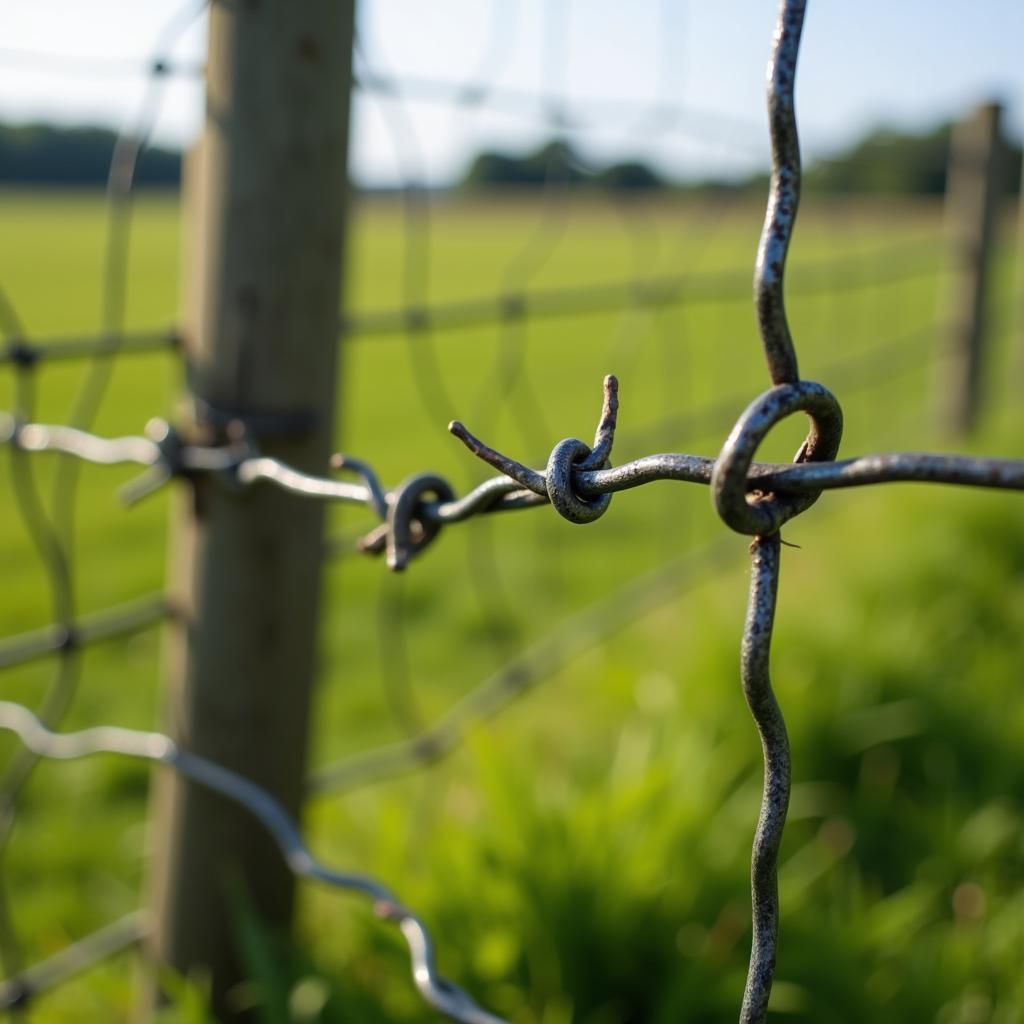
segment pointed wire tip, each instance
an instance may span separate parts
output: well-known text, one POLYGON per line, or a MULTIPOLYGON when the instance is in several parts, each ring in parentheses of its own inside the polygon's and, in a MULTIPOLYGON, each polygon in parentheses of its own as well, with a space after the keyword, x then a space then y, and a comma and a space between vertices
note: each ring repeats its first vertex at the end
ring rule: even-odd
POLYGON ((449 423, 448 428, 449 432, 461 441, 473 454, 478 454, 482 446, 482 444, 465 426, 461 421, 454 420, 449 423))
POLYGON ((619 382, 617 377, 613 374, 607 374, 604 379, 603 385, 604 397, 602 413, 602 419, 611 419, 614 427, 614 417, 616 416, 618 408, 618 392, 619 382))

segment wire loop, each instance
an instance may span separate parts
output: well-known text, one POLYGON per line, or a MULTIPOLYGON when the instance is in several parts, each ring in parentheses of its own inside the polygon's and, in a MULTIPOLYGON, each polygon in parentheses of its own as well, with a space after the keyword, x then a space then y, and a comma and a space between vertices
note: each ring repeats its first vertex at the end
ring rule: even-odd
MULTIPOLYGON (((573 523, 580 524, 590 523, 600 518, 609 507, 612 496, 610 492, 582 498, 573 485, 575 471, 590 458, 594 451, 580 439, 568 438, 559 442, 552 451, 546 467, 545 478, 546 491, 552 507, 564 518, 573 523)), ((610 468, 610 462, 605 458, 602 468, 610 468)))
POLYGON ((722 520, 732 529, 743 534, 765 536, 775 533, 786 522, 810 507, 820 495, 820 491, 786 495, 753 491, 748 495, 748 477, 756 450, 771 428, 782 419, 798 411, 806 412, 811 421, 811 430, 795 457, 794 462, 831 462, 837 454, 842 434, 843 418, 839 403, 832 393, 822 385, 810 380, 771 388, 750 404, 740 417, 725 443, 712 471, 711 488, 715 507, 722 520))
POLYGON ((444 478, 429 472, 408 478, 389 496, 386 526, 386 557, 388 567, 394 571, 403 571, 410 561, 428 547, 440 532, 441 524, 436 518, 429 517, 425 512, 426 500, 429 496, 436 502, 444 503, 455 499, 454 490, 444 478))

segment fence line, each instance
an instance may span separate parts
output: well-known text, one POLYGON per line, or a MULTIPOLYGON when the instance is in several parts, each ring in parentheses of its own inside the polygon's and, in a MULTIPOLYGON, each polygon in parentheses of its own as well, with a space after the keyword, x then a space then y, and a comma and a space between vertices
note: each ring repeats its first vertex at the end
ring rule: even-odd
MULTIPOLYGON (((407 332, 418 334, 427 328, 449 331, 506 321, 553 318, 614 312, 632 306, 649 308, 745 301, 749 275, 747 267, 723 271, 692 271, 684 273, 509 292, 427 304, 412 303, 392 308, 369 309, 349 314, 339 323, 339 331, 347 340, 407 332)), ((796 275, 789 292, 795 294, 896 285, 940 272, 944 266, 934 247, 924 248, 921 243, 903 241, 854 256, 847 255, 803 267, 796 275)), ((35 338, 11 331, 0 353, 0 364, 32 369, 40 363, 114 354, 121 355, 180 350, 182 341, 178 328, 156 328, 71 337, 35 338)))
POLYGON ((172 612, 164 593, 156 593, 90 614, 83 615, 70 624, 53 623, 0 641, 0 670, 72 649, 79 650, 134 634, 162 621, 172 612))
MULTIPOLYGON (((103 438, 89 429, 115 355, 177 347, 176 331, 123 331, 129 200, 134 192, 133 168, 159 109, 159 89, 147 94, 138 126, 118 147, 111 177, 112 206, 101 336, 29 342, 22 327, 6 315, 7 348, 0 358, 18 372, 19 401, 5 428, 22 515, 45 559, 58 613, 54 624, 0 644, 0 668, 55 652, 61 661, 47 700, 57 711, 37 716, 21 706, 0 701, 0 726, 19 735, 26 755, 65 758, 106 751, 157 761, 244 804, 270 830, 297 875, 368 894, 382 917, 399 925, 409 945, 417 985, 427 1001, 456 1020, 499 1022, 435 972, 429 935, 419 920, 375 880, 333 871, 310 856, 295 825, 267 793, 240 776, 176 747, 163 735, 104 727, 63 735, 51 729, 76 682, 78 649, 159 622, 169 610, 160 596, 78 619, 74 609, 70 511, 74 503, 74 469, 60 472, 52 517, 46 517, 25 453, 58 452, 65 468, 81 462, 141 464, 150 472, 128 496, 135 499, 173 479, 213 475, 230 488, 265 482, 304 497, 363 505, 383 522, 362 541, 369 553, 386 552, 392 568, 402 568, 433 541, 442 526, 483 514, 551 503, 561 516, 583 524, 603 514, 613 493, 660 479, 710 484, 720 516, 733 529, 754 535, 751 604, 743 642, 744 688, 766 743, 766 788, 753 865, 755 936, 742 1021, 763 1021, 774 968, 777 915, 774 865, 789 793, 784 730, 767 673, 779 554, 779 528, 827 488, 910 480, 1024 490, 1024 461, 910 453, 884 454, 834 461, 842 419, 835 399, 820 385, 800 381, 782 302, 782 272, 799 190, 799 161, 791 99, 804 3, 788 0, 782 4, 771 97, 774 182, 758 267, 760 324, 774 387, 748 406, 717 458, 671 453, 645 456, 614 468, 606 463, 615 436, 617 385, 610 377, 594 445, 570 438, 555 445, 544 471, 533 470, 483 444, 458 423, 451 428, 469 449, 501 473, 459 498, 446 479, 423 473, 386 492, 369 466, 352 458, 336 461, 334 469, 356 475, 357 483, 299 472, 280 460, 265 458, 245 434, 224 445, 195 444, 168 428, 154 437, 103 438), (31 372, 42 360, 98 356, 67 427, 32 422, 31 372), (778 419, 800 408, 810 413, 814 427, 794 466, 754 464, 758 443, 778 419)), ((469 725, 489 717, 577 651, 641 614, 691 578, 679 574, 716 565, 724 545, 713 545, 695 559, 667 563, 553 632, 492 675, 436 722, 407 740, 320 770, 309 781, 312 793, 344 789, 435 760, 455 748, 469 725)), ((723 300, 733 273, 670 275, 616 284, 547 289, 510 289, 494 297, 429 305, 423 280, 425 253, 413 245, 407 265, 402 308, 354 314, 341 324, 345 336, 406 333, 412 343, 438 330, 497 322, 512 331, 524 318, 723 300)), ((57 981, 137 941, 144 928, 142 917, 133 916, 98 932, 36 968, 9 970, 19 960, 10 925, 0 928, 8 981, 0 984, 0 1005, 16 1008, 57 981)), ((808 269, 811 289, 883 284, 936 272, 909 259, 911 247, 893 246, 888 267, 873 254, 866 277, 851 273, 862 265, 851 257, 808 269)), ((446 102, 475 107, 482 98, 448 83, 406 81, 404 99, 452 90, 446 102)), ((512 262, 510 278, 525 266, 526 281, 550 254, 550 236, 512 262)), ((496 365, 522 381, 523 336, 511 356, 506 333, 496 365)), ((440 378, 431 347, 413 343, 421 371, 417 383, 440 378)), ((5 845, 21 781, 1 787, 5 845)), ((862 366, 876 379, 898 366, 872 349, 862 366)), ((393 96, 397 79, 363 77, 364 88, 393 96)), ((562 124, 561 107, 549 96, 542 98, 550 124, 562 124)), ((415 226, 424 218, 413 188, 407 216, 415 226)), ((531 95, 486 91, 515 103, 542 102, 531 95)), ((172 71, 161 59, 151 65, 153 83, 172 71)), ((6 901, 0 898, 0 924, 7 918, 6 901)), ((551 181, 544 192, 558 195, 559 182, 551 181)), ((723 402, 697 416, 725 410, 723 402)), ((553 229, 545 220, 537 237, 553 229)))
MULTIPOLYGON (((297 496, 366 507, 383 522, 360 542, 363 550, 373 554, 386 552, 389 568, 400 570, 432 543, 442 526, 480 515, 551 504, 562 517, 578 523, 592 522, 605 513, 612 494, 663 479, 710 485, 732 455, 732 438, 717 459, 675 452, 643 456, 612 468, 606 464, 612 450, 618 410, 618 383, 613 375, 605 379, 603 410, 592 449, 577 439, 566 439, 555 445, 544 471, 534 470, 486 445, 456 420, 448 428, 472 453, 499 472, 460 498, 446 480, 434 473, 419 473, 387 492, 368 463, 347 456, 335 457, 334 467, 358 475, 360 483, 305 474, 276 458, 261 456, 252 443, 217 446, 189 445, 169 428, 161 441, 139 436, 105 438, 78 429, 33 423, 12 425, 7 443, 24 452, 56 452, 98 465, 136 464, 156 468, 157 482, 212 473, 230 488, 266 482, 297 496)), ((1024 461, 909 452, 870 454, 834 462, 832 458, 794 465, 748 464, 737 485, 750 494, 805 495, 819 490, 901 481, 917 481, 1005 489, 1024 489, 1024 461)), ((781 400, 769 391, 751 403, 739 422, 757 424, 777 413, 781 400)), ((785 402, 817 402, 826 389, 816 384, 793 393, 785 402)), ((140 489, 128 484, 128 494, 133 500, 140 489)))
POLYGON ((368 876, 333 869, 316 859, 309 851, 298 828, 281 804, 268 792, 232 770, 179 748, 164 734, 106 726, 69 733, 54 733, 22 705, 0 701, 0 728, 15 732, 26 748, 39 757, 70 761, 102 752, 168 765, 181 775, 236 802, 257 818, 279 847, 294 875, 333 887, 358 893, 371 899, 376 915, 398 926, 409 949, 413 980, 425 1000, 443 1013, 466 1024, 495 1024, 499 1019, 479 1009, 467 994, 437 973, 432 942, 425 926, 387 887, 368 876))
MULTIPOLYGON (((17 1011, 27 1006, 36 995, 42 994, 100 963, 139 944, 149 932, 150 928, 145 912, 137 911, 72 943, 53 956, 0 981, 0 1010, 17 1011)), ((4 712, 0 707, 0 723, 4 712)))
MULTIPOLYGON (((166 62, 179 38, 206 7, 206 1, 190 0, 176 9, 157 35, 144 91, 131 123, 118 135, 113 149, 107 184, 106 242, 103 258, 100 312, 102 344, 94 351, 89 369, 74 398, 68 421, 82 430, 89 426, 103 398, 124 326, 132 206, 138 161, 160 113, 167 77, 166 62)), ((31 467, 17 455, 10 461, 19 512, 48 572, 56 623, 70 632, 75 616, 73 527, 78 462, 67 458, 57 467, 52 490, 52 512, 47 516, 31 467)), ((38 762, 38 756, 23 745, 0 777, 0 964, 6 974, 19 974, 24 959, 10 910, 3 861, 8 852, 18 798, 38 762)), ((61 648, 53 679, 40 704, 40 720, 46 725, 57 725, 68 708, 80 682, 80 659, 72 644, 61 648)), ((32 417, 35 397, 31 369, 34 365, 16 345, 14 354, 23 356, 15 365, 15 394, 17 415, 28 420, 32 417)), ((0 302, 0 322, 8 339, 23 340, 27 332, 5 295, 0 302)))

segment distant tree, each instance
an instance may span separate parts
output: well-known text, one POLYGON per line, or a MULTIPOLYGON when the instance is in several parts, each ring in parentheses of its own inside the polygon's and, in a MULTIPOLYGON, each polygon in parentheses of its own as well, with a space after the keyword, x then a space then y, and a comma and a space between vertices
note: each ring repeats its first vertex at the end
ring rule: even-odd
MULTIPOLYGON (((885 128, 875 130, 848 150, 834 157, 817 161, 805 172, 804 181, 808 190, 831 193, 878 193, 940 195, 945 192, 953 125, 945 123, 923 134, 908 134, 885 128)), ((1006 185, 1009 191, 1016 191, 1020 183, 1021 147, 1010 143, 1004 167, 1007 177, 1006 185)))
MULTIPOLYGON (((102 186, 106 182, 110 163, 116 141, 116 133, 100 128, 65 128, 42 124, 30 124, 22 126, 0 126, 0 182, 8 184, 37 184, 75 186, 102 186)), ((179 153, 156 147, 144 149, 136 173, 136 181, 142 185, 174 185, 179 182, 181 158, 179 153)))
POLYGON ((596 176, 597 183, 612 190, 653 190, 665 187, 665 181, 647 165, 637 161, 629 161, 610 166, 596 176))
POLYGON ((587 184, 614 189, 649 189, 661 187, 665 184, 648 166, 636 161, 616 164, 595 173, 585 171, 579 156, 565 140, 552 140, 534 151, 520 156, 494 152, 482 152, 472 162, 463 180, 463 185, 470 188, 537 187, 553 181, 578 184, 587 184))

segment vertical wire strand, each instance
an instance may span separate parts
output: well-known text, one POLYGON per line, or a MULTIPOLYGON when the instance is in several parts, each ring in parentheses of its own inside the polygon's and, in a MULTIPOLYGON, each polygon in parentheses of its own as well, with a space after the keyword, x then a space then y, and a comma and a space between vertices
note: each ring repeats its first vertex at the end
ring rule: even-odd
POLYGON ((772 688, 769 667, 770 645, 776 607, 781 546, 779 533, 756 538, 751 545, 752 567, 749 600, 741 653, 741 675, 744 694, 760 735, 764 759, 764 776, 762 796, 752 853, 751 878, 753 933, 749 966, 740 1019, 741 1024, 761 1024, 765 1019, 775 971, 779 921, 777 867, 779 851, 788 808, 791 780, 789 744, 784 720, 772 688))
POLYGON ((795 114, 794 91, 797 59, 807 0, 782 0, 768 71, 768 108, 772 157, 769 197, 764 224, 757 253, 755 276, 755 308, 772 384, 792 383, 799 380, 798 362, 784 308, 783 285, 786 258, 799 203, 801 172, 799 144, 795 114))

